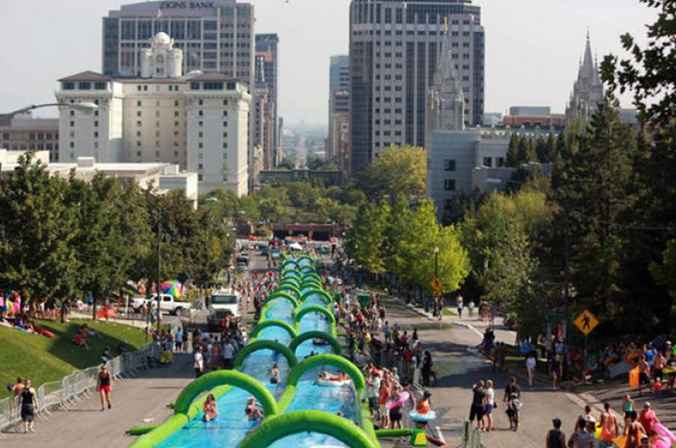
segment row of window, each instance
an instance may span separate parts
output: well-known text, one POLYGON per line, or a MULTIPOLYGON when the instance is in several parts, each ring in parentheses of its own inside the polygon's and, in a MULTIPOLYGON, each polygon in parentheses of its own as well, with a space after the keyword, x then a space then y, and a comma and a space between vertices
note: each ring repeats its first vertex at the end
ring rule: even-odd
POLYGON ((107 82, 86 82, 88 81, 74 82, 67 81, 62 83, 62 89, 65 90, 82 90, 107 90, 107 82))
MULTIPOLYGON (((49 133, 41 133, 43 132, 35 133, 31 132, 29 135, 29 141, 40 140, 47 140, 58 139, 58 133, 53 134, 48 132, 49 133)), ((11 140, 11 134, 6 132, 2 134, 3 140, 11 140)))
MULTIPOLYGON (((423 36, 443 36, 447 33, 444 31, 428 31, 418 30, 420 31, 406 30, 405 35, 410 36, 416 35, 423 36)), ((353 31, 353 35, 357 36, 366 35, 382 35, 380 30, 369 30, 369 32, 363 31, 353 31)), ((470 37, 472 33, 471 31, 464 31, 461 33, 458 31, 451 31, 450 33, 452 37, 460 37, 461 35, 464 37, 470 37)), ((396 30, 393 35, 400 36, 404 35, 403 30, 396 30)), ((381 32, 387 36, 392 35, 392 31, 388 30, 381 32)))
POLYGON ((19 150, 24 151, 35 149, 36 150, 46 150, 50 151, 59 149, 58 143, 48 143, 28 144, 24 143, 14 144, 9 144, 9 142, 0 142, 0 147, 4 149, 15 151, 19 150))

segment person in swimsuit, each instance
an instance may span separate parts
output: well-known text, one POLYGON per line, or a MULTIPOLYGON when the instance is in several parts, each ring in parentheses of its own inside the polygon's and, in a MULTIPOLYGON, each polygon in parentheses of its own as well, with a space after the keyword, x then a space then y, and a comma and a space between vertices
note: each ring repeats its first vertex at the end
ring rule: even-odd
POLYGON ((105 411, 105 405, 107 402, 108 409, 112 408, 111 400, 112 386, 112 379, 110 373, 107 368, 105 364, 101 366, 98 376, 97 392, 99 392, 101 407, 101 411, 105 411))
POLYGON ((610 446, 612 446, 613 440, 620 435, 618 421, 617 423, 617 418, 611 409, 610 404, 606 402, 604 405, 604 411, 600 417, 600 424, 602 429, 601 434, 601 440, 610 446))
POLYGON ((204 404, 203 409, 204 416, 203 417, 204 422, 209 422, 215 420, 217 416, 217 411, 216 402, 215 398, 213 394, 209 394, 204 404))
POLYGON ((416 412, 421 415, 425 415, 429 413, 431 410, 430 397, 431 399, 431 393, 427 391, 425 391, 423 397, 417 404, 416 408, 416 412))
POLYGON ((280 370, 277 363, 274 363, 270 371, 270 383, 273 384, 279 384, 280 382, 280 370))
POLYGON ((250 397, 247 402, 246 409, 245 407, 245 412, 248 417, 250 421, 257 421, 263 419, 264 415, 260 408, 257 406, 255 397, 250 397))
POLYGON ((624 435, 626 436, 632 420, 631 421, 632 416, 636 417, 638 415, 634 409, 634 401, 628 393, 624 398, 623 404, 624 418, 624 435))
POLYGON ((625 444, 623 448, 640 448, 641 439, 643 434, 645 434, 645 430, 641 424, 637 420, 637 414, 634 412, 631 416, 631 421, 630 425, 626 429, 626 440, 625 444))
POLYGON ((34 432, 34 418, 35 410, 38 406, 35 389, 32 386, 31 379, 25 379, 24 387, 19 395, 21 402, 21 419, 24 424, 24 432, 34 432))

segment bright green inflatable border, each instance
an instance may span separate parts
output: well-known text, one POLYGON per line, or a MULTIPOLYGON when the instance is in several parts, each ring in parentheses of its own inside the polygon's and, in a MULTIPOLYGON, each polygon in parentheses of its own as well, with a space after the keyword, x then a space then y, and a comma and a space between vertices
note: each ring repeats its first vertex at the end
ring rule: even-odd
POLYGON ((296 277, 286 277, 280 281, 277 287, 277 289, 281 288, 288 285, 288 286, 292 286, 298 289, 299 288, 301 287, 302 283, 300 279, 296 277))
POLYGON ((266 420, 254 431, 249 434, 240 444, 238 448, 259 448, 266 447, 278 440, 290 435, 312 431, 331 436, 339 440, 351 448, 378 448, 378 444, 374 443, 363 430, 351 421, 326 412, 314 410, 308 410, 279 415, 266 420))
POLYGON ((309 331, 311 332, 306 332, 294 338, 289 344, 289 348, 294 355, 299 345, 308 340, 319 338, 324 340, 328 342, 332 346, 334 354, 340 355, 342 351, 341 347, 337 340, 331 335, 324 332, 318 331, 309 331))
MULTIPOLYGON (((347 359, 337 355, 325 354, 313 356, 296 365, 295 356, 289 348, 270 340, 254 341, 248 345, 262 342, 242 356, 242 360, 249 354, 260 349, 269 349, 276 350, 283 354, 287 350, 285 357, 292 360, 289 364, 293 366, 288 379, 289 383, 278 404, 272 395, 258 380, 240 372, 231 370, 213 372, 202 377, 186 387, 175 404, 176 413, 151 432, 140 437, 131 447, 136 448, 152 448, 182 428, 199 414, 206 398, 206 392, 210 391, 218 398, 228 391, 231 386, 240 387, 252 393, 264 406, 266 418, 261 426, 244 440, 240 446, 244 448, 268 446, 258 444, 263 436, 257 434, 266 422, 276 420, 280 417, 285 417, 285 423, 276 423, 264 426, 276 433, 265 435, 265 440, 272 436, 276 440, 292 434, 309 430, 331 435, 351 447, 379 448, 371 414, 364 396, 365 381, 359 369, 347 359), (280 415, 280 411, 286 409, 294 397, 297 383, 305 372, 320 365, 329 365, 340 368, 352 378, 357 393, 358 409, 358 420, 362 422, 363 429, 348 420, 320 411, 303 411, 280 415), (200 389, 195 384, 207 387, 189 399, 188 388, 192 389, 190 395, 200 389), (294 431, 288 426, 299 420, 301 422, 298 430, 294 431), (183 409, 188 401, 187 413, 179 413, 178 408, 183 409), (278 425, 283 426, 282 435, 275 429, 278 425), (254 440, 255 445, 245 445, 250 439, 254 440), (322 415, 328 416, 333 422, 327 421, 322 415), (287 356, 290 351, 292 357, 287 356)), ((319 306, 305 308, 297 319, 297 324, 304 315, 313 311, 325 314, 331 322, 329 339, 326 333, 320 332, 313 336, 313 332, 307 332, 304 341, 312 337, 323 337, 335 348, 331 341, 335 341, 335 318, 329 310, 319 306)), ((277 325, 285 329, 290 334, 294 333, 297 340, 296 347, 302 342, 297 334, 297 329, 283 321, 266 320, 264 311, 255 330, 256 334, 264 328, 277 325)), ((314 272, 303 279, 303 287, 312 286, 323 295, 327 293, 321 287, 319 276, 314 272)), ((293 278, 287 278, 300 283, 298 270, 289 270, 285 273, 294 273, 293 278)), ((285 296, 286 300, 294 297, 277 290, 277 298, 285 296)), ((296 263, 292 260, 286 260, 285 265, 296 263)), ((270 299, 262 309, 266 311, 270 299)), ((295 306, 296 311, 300 306, 297 302, 295 306)), ((306 256, 301 258, 313 260, 306 256)))
POLYGON ((324 303, 329 304, 333 302, 333 298, 326 291, 322 289, 317 288, 307 291, 300 296, 300 301, 301 303, 305 301, 308 297, 315 294, 323 296, 326 300, 324 303))
POLYGON ((331 324, 335 325, 335 317, 331 311, 326 308, 321 306, 314 305, 302 309, 296 313, 295 319, 296 323, 300 323, 300 322, 305 315, 312 312, 316 312, 325 315, 329 320, 331 324))
POLYGON ((292 306, 297 307, 299 304, 298 300, 289 294, 283 291, 275 291, 270 294, 265 302, 266 304, 270 302, 275 299, 282 298, 289 300, 294 305, 292 306))
POLYGON ((234 364, 235 368, 241 367, 244 361, 248 356, 256 351, 266 349, 272 350, 278 352, 286 358, 290 369, 297 365, 298 363, 297 359, 292 350, 288 347, 278 342, 265 339, 263 340, 256 340, 248 344, 240 350, 235 359, 234 364))
POLYGON ((175 402, 174 409, 176 414, 182 413, 187 414, 191 405, 196 397, 202 393, 212 389, 218 386, 227 385, 234 386, 246 390, 256 397, 262 405, 266 415, 274 415, 278 413, 278 408, 276 400, 269 390, 259 381, 241 372, 234 370, 220 370, 205 374, 188 385, 181 393, 175 402))
POLYGON ((250 333, 250 339, 257 338, 260 332, 266 328, 273 327, 278 327, 286 330, 292 339, 297 338, 298 334, 295 328, 283 321, 279 320, 263 320, 258 323, 250 333))
POLYGON ((301 296, 301 293, 299 289, 295 286, 289 283, 285 283, 287 284, 280 285, 276 288, 275 292, 280 293, 280 292, 287 293, 291 293, 295 295, 296 300, 299 300, 301 296))

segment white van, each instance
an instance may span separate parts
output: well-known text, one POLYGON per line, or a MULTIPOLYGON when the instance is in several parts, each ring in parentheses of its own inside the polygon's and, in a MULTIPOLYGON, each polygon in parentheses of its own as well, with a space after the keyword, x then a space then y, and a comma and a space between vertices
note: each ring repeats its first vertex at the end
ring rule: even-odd
POLYGON ((214 315, 221 316, 228 313, 235 317, 241 317, 241 298, 239 293, 230 289, 216 290, 210 295, 209 308, 210 315, 214 315))

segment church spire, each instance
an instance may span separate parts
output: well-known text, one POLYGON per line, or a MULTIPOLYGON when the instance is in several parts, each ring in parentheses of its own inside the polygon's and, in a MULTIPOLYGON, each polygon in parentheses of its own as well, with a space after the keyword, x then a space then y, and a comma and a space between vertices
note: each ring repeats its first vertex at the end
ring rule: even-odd
POLYGON ((588 29, 586 39, 586 46, 581 71, 582 69, 582 75, 588 79, 592 79, 594 71, 594 64, 591 45, 590 35, 588 29))
POLYGON ((584 119, 588 119, 589 113, 596 109, 597 105, 603 98, 603 84, 600 77, 598 62, 598 58, 595 59, 592 52, 590 33, 587 29, 585 51, 581 63, 578 69, 578 74, 577 81, 574 83, 572 95, 566 111, 566 119, 568 123, 573 122, 580 113, 584 119))
POLYGON ((432 83, 429 88, 427 105, 428 111, 427 115, 429 130, 460 130, 464 128, 464 112, 465 102, 462 84, 456 70, 456 65, 451 52, 452 45, 451 40, 451 34, 448 30, 447 19, 444 27, 446 33, 442 40, 440 54, 435 69, 432 83))

